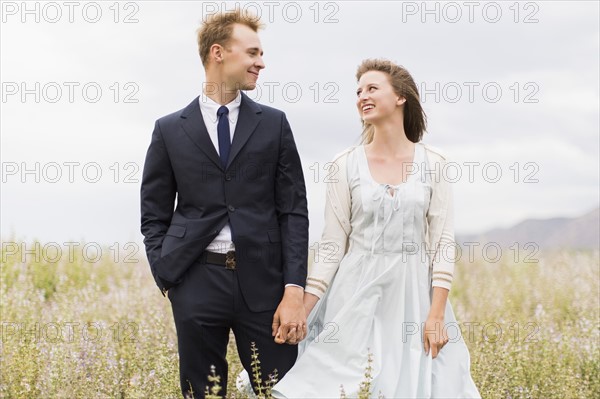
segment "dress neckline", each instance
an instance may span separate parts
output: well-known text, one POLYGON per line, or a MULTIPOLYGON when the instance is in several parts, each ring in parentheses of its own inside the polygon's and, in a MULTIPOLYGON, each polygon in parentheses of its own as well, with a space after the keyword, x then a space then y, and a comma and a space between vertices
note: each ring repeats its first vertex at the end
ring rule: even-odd
MULTIPOLYGON (((370 181, 380 186, 385 186, 396 189, 406 184, 412 180, 417 173, 410 173, 404 182, 394 185, 387 183, 380 183, 375 180, 372 174, 369 166, 368 159, 366 153, 365 144, 361 145, 362 158, 364 163, 366 174, 370 181)), ((413 155, 413 159, 412 163, 418 168, 419 167, 417 163, 418 161, 417 157, 420 156, 422 145, 421 143, 415 143, 413 155)))

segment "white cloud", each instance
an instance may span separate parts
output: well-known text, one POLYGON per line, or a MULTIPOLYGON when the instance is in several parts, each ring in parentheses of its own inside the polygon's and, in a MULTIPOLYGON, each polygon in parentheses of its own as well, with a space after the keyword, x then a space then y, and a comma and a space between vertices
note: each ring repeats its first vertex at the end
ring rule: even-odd
MULTIPOLYGON (((469 101, 465 91, 460 101, 450 102, 446 91, 436 103, 429 94, 425 105, 431 128, 424 141, 443 148, 457 160, 496 161, 506 169, 515 162, 539 164, 539 183, 525 185, 512 182, 459 184, 456 191, 457 229, 470 232, 513 223, 530 216, 577 215, 598 204, 599 115, 598 8, 597 2, 536 2, 538 24, 513 23, 512 2, 500 2, 503 13, 499 23, 487 23, 480 13, 474 14, 475 22, 450 23, 442 17, 438 24, 430 14, 422 24, 420 14, 406 15, 408 3, 421 7, 422 2, 343 2, 299 3, 303 15, 297 23, 291 23, 293 7, 281 1, 274 10, 273 20, 261 34, 267 65, 259 83, 278 84, 271 102, 265 90, 260 101, 284 110, 290 119, 303 161, 306 179, 313 181, 315 165, 322 165, 342 149, 357 142, 361 130, 355 107, 355 69, 363 58, 386 57, 405 65, 426 88, 455 82, 466 90, 465 82, 479 82, 474 101, 469 101), (514 82, 522 86, 529 81, 538 84, 537 103, 514 102, 514 82), (492 81, 504 90, 497 104, 486 100, 479 88, 492 81), (303 92, 298 102, 291 102, 282 89, 287 83, 299 86, 303 92), (326 16, 339 21, 324 24, 326 16)), ((13 229, 19 235, 53 241, 81 238, 106 242, 139 240, 139 185, 122 183, 128 161, 140 168, 133 176, 139 179, 154 120, 187 105, 200 91, 203 74, 195 42, 195 31, 207 6, 224 2, 145 2, 137 2, 136 24, 114 23, 110 3, 102 3, 103 19, 95 24, 87 23, 76 9, 75 22, 35 23, 30 15, 24 24, 18 16, 5 15, 0 43, 2 82, 34 84, 79 82, 74 101, 34 103, 32 94, 22 103, 18 94, 1 103, 1 153, 4 171, 14 165, 56 162, 100 163, 106 180, 91 185, 80 175, 74 182, 36 183, 34 174, 6 175, 1 194, 1 225, 3 237, 13 229), (101 101, 90 103, 82 97, 81 86, 94 81, 103 89, 101 101), (122 103, 127 82, 135 83, 137 103, 122 103), (112 183, 115 163, 119 162, 120 183, 112 183), (115 81, 119 83, 120 102, 113 101, 115 81)), ((322 184, 308 182, 312 240, 317 240, 322 226, 324 195, 322 184)), ((520 9, 520 21, 533 9, 520 9)), ((133 10, 120 9, 120 19, 133 10)), ((263 5, 263 18, 268 17, 268 7, 263 5)))

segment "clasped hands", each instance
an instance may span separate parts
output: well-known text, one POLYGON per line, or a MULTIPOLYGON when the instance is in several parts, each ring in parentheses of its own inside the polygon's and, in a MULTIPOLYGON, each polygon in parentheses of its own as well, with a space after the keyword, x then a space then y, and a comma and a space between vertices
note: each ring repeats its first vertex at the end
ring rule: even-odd
POLYGON ((283 298, 274 314, 272 326, 272 335, 276 343, 281 344, 285 343, 295 345, 302 341, 307 335, 307 327, 306 322, 307 316, 311 309, 305 307, 304 293, 302 288, 293 286, 285 287, 285 292, 283 298))

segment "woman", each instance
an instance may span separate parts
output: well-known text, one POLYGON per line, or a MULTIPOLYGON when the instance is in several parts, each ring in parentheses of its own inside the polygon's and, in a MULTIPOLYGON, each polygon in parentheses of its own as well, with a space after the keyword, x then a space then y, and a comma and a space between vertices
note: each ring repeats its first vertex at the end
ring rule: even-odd
POLYGON ((426 117, 420 104, 418 90, 411 76, 405 69, 386 60, 365 60, 358 68, 357 108, 363 122, 363 145, 346 150, 334 160, 331 172, 336 174, 327 187, 325 226, 318 255, 308 277, 304 299, 309 325, 308 337, 300 344, 298 361, 273 390, 274 398, 339 398, 341 385, 347 397, 356 397, 368 366, 367 359, 372 356, 370 393, 375 396, 381 394, 388 398, 465 398, 480 397, 469 372, 469 354, 447 297, 453 279, 454 255, 452 192, 442 173, 446 159, 437 151, 420 143, 426 124, 426 117))

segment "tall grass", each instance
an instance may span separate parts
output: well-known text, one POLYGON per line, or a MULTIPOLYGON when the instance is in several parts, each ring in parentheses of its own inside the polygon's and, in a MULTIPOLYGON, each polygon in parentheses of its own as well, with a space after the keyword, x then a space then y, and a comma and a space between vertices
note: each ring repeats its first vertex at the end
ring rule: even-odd
MULTIPOLYGON (((0 292, 2 331, 0 351, 0 396, 4 398, 180 398, 176 335, 169 301, 160 294, 153 281, 146 260, 129 263, 114 260, 114 252, 104 247, 102 259, 93 262, 80 255, 66 256, 67 249, 59 259, 41 249, 39 254, 15 252, 2 245, 0 270, 0 292)), ((540 254, 538 263, 515 262, 509 255, 494 263, 479 259, 473 262, 460 261, 450 298, 470 351, 472 375, 484 398, 585 398, 600 397, 599 300, 600 265, 598 252, 563 252, 540 254)), ((229 394, 235 393, 235 379, 241 367, 231 338, 228 358, 230 363, 229 394)), ((35 242, 25 248, 35 248, 35 242)))

